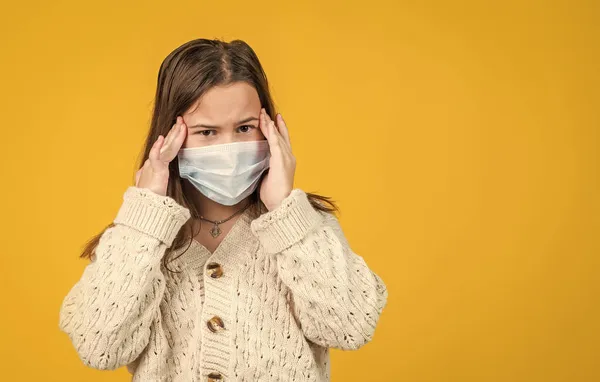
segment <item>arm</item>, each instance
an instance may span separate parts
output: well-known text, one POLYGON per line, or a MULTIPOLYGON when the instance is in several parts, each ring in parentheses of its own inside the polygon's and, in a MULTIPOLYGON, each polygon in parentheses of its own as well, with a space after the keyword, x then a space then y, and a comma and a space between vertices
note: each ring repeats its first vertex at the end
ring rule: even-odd
POLYGON ((59 326, 70 338, 80 358, 87 366, 104 370, 111 370, 132 363, 148 344, 151 324, 157 315, 165 287, 165 279, 160 269, 160 261, 181 227, 190 216, 189 210, 176 203, 172 198, 156 194, 147 189, 130 186, 123 195, 123 202, 111 227, 104 231, 95 250, 92 262, 87 265, 81 277, 68 293, 61 305, 59 326))
POLYGON ((388 291, 382 279, 369 269, 363 258, 352 251, 335 216, 315 210, 302 190, 294 189, 288 197, 283 200, 277 208, 261 216, 251 223, 252 230, 268 253, 276 255, 279 276, 290 290, 293 298, 293 312, 300 323, 307 339, 321 346, 350 350, 358 349, 372 339, 378 319, 387 301, 388 291))

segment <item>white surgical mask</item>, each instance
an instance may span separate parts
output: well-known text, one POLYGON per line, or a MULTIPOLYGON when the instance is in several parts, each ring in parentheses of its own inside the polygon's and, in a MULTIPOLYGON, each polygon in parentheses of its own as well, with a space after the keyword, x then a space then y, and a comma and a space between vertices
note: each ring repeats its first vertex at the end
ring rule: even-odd
POLYGON ((202 194, 220 204, 229 206, 236 204, 251 194, 257 187, 263 172, 269 168, 270 151, 267 140, 247 141, 180 149, 178 153, 178 161, 180 177, 188 179, 202 194))

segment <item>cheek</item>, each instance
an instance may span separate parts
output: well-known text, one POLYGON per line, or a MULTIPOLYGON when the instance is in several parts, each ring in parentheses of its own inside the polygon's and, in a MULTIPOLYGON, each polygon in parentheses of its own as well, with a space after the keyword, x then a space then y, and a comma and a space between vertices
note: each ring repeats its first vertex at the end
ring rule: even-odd
POLYGON ((237 134, 237 140, 244 141, 249 141, 264 140, 265 138, 259 128, 255 129, 253 129, 252 132, 244 134, 237 134))
POLYGON ((199 135, 193 134, 195 135, 188 135, 184 141, 182 145, 182 148, 190 148, 208 146, 210 143, 198 136, 199 135))

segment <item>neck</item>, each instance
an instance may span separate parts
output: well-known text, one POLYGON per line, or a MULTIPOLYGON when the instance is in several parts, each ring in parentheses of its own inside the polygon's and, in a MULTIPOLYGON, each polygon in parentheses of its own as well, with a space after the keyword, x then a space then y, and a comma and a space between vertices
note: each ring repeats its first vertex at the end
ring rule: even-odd
POLYGON ((192 185, 187 181, 183 181, 183 191, 189 196, 190 201, 204 218, 215 221, 226 219, 247 205, 249 196, 246 198, 234 205, 230 206, 220 204, 207 197, 201 193, 192 185))

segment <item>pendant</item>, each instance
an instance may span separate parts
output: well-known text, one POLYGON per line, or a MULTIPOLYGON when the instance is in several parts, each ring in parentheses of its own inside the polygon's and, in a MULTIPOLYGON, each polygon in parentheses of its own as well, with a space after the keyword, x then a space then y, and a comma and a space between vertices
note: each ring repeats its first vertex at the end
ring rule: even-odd
POLYGON ((215 238, 221 234, 221 230, 218 225, 219 224, 214 224, 214 225, 210 231, 212 237, 215 238))

